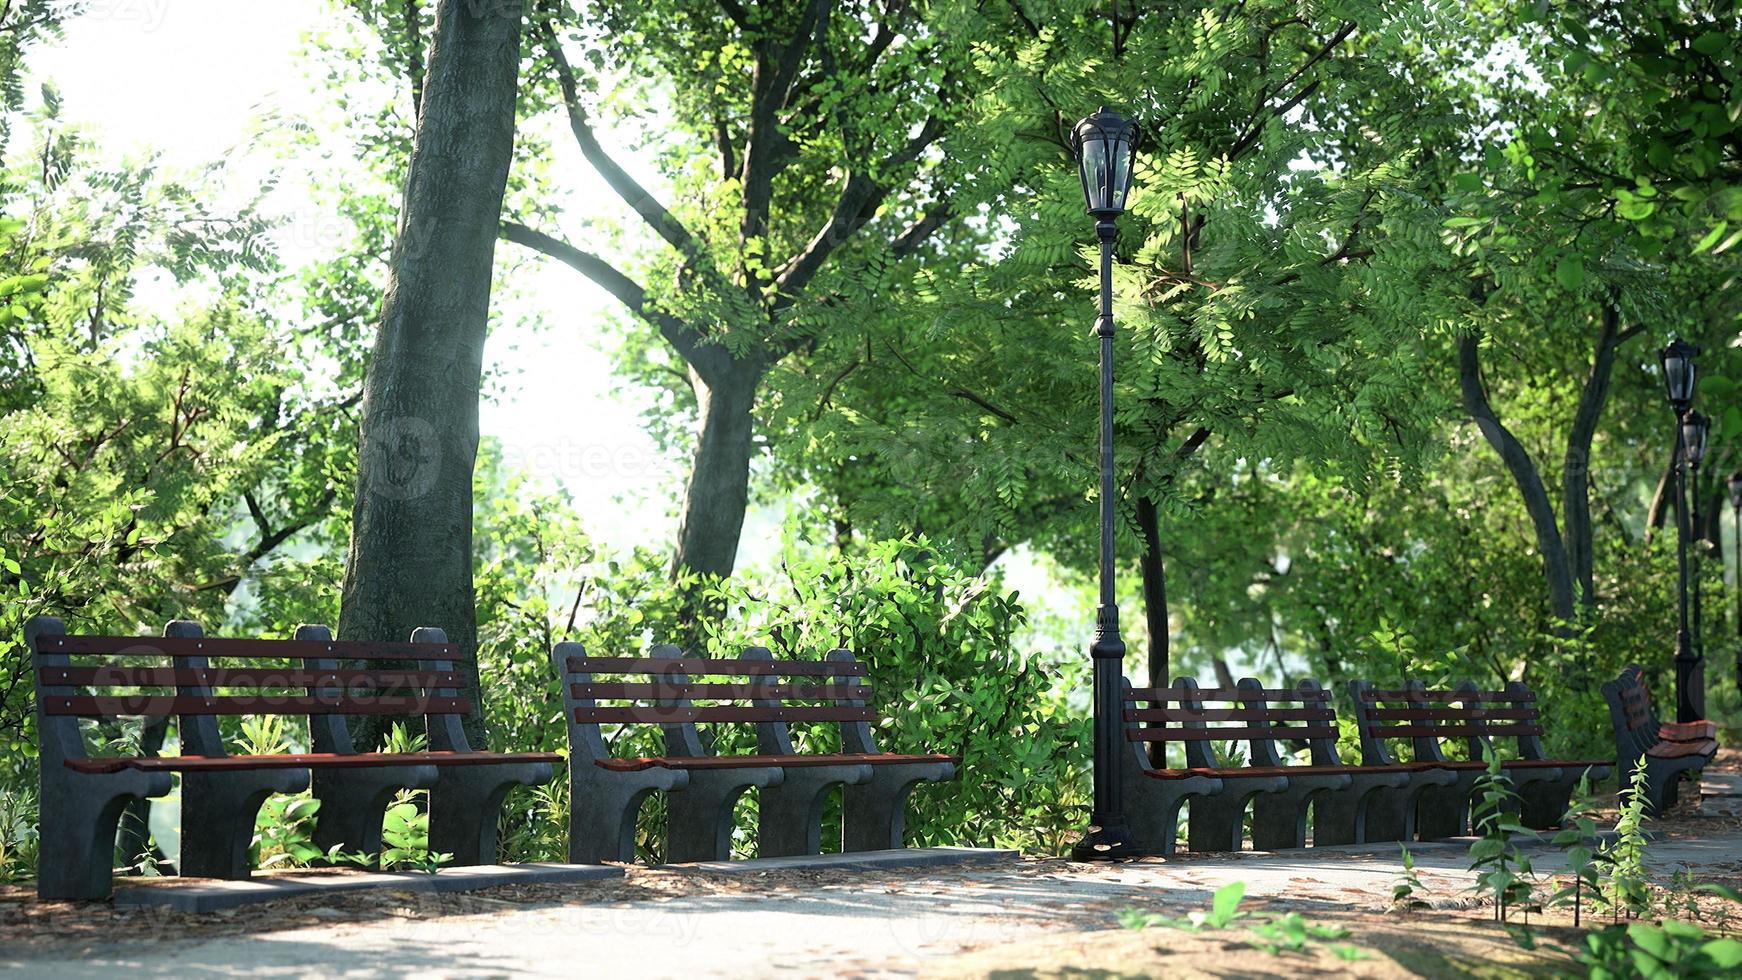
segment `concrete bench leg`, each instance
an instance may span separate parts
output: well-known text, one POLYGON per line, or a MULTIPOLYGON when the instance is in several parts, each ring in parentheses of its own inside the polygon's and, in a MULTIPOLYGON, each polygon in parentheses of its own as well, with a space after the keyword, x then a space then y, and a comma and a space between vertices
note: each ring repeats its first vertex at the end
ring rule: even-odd
POLYGON ((1220 794, 1192 799, 1188 819, 1188 847, 1194 853, 1242 850, 1244 838, 1244 813, 1253 798, 1263 793, 1280 793, 1286 789, 1284 777, 1264 778, 1230 777, 1225 774, 1222 778, 1223 789, 1220 794))
POLYGON ((869 782, 843 787, 843 852, 854 852, 901 848, 905 846, 905 818, 907 801, 914 787, 921 782, 941 782, 955 778, 956 767, 952 762, 882 765, 872 767, 873 775, 869 782))
POLYGON ((470 866, 496 863, 498 847, 497 825, 502 801, 514 786, 543 784, 552 778, 552 767, 548 762, 448 766, 439 767, 438 777, 430 795, 430 847, 433 852, 452 854, 451 866, 470 866))
POLYGON ((783 769, 770 767, 717 770, 690 770, 689 786, 682 792, 672 794, 668 799, 665 859, 669 863, 728 860, 730 856, 734 805, 738 797, 751 786, 768 787, 778 785, 784 777, 783 769))
MULTIPOLYGON (((1573 766, 1560 769, 1560 779, 1526 786, 1519 791, 1522 799, 1521 817, 1523 824, 1533 829, 1545 830, 1559 828, 1570 805, 1572 795, 1586 772, 1585 768, 1573 766)), ((1606 766, 1591 766, 1589 770, 1590 783, 1594 785, 1607 778, 1612 770, 1606 766)))
POLYGON ((1414 840, 1417 832, 1417 814, 1421 796, 1431 787, 1446 787, 1456 783, 1457 774, 1449 770, 1435 769, 1405 774, 1378 774, 1372 777, 1355 776, 1357 787, 1366 779, 1372 788, 1361 796, 1358 809, 1348 812, 1334 798, 1328 803, 1321 800, 1315 835, 1315 843, 1361 844, 1392 841, 1405 842, 1414 840), (1336 823, 1328 824, 1327 818, 1335 819, 1336 823))
POLYGON ((785 770, 784 777, 779 783, 765 787, 759 792, 758 857, 784 857, 821 853, 821 822, 827 795, 834 785, 856 788, 872 780, 872 766, 862 764, 818 767, 794 767, 785 770))
POLYGON ((657 768, 634 772, 609 772, 570 760, 569 862, 580 864, 601 864, 608 861, 628 863, 634 861, 636 820, 640 808, 649 795, 662 791, 680 794, 689 784, 689 772, 657 768))
POLYGON ((183 773, 182 779, 181 846, 177 867, 179 876, 246 880, 252 869, 249 852, 260 807, 271 794, 296 794, 308 788, 311 776, 307 769, 250 770, 183 773))
POLYGON ((378 865, 382 846, 382 833, 385 811, 400 790, 432 788, 439 778, 434 765, 414 766, 384 766, 348 769, 314 770, 312 780, 314 795, 320 802, 313 836, 316 846, 325 852, 337 845, 343 853, 369 855, 372 867, 378 865))
POLYGON ((1345 775, 1311 775, 1283 777, 1288 781, 1283 792, 1261 794, 1253 799, 1252 841, 1254 850, 1269 851, 1306 847, 1308 808, 1339 791, 1346 791, 1351 779, 1345 775))
POLYGON ((172 774, 129 771, 98 775, 61 770, 50 775, 45 772, 40 791, 40 830, 37 887, 40 900, 105 900, 111 895, 118 820, 133 800, 167 795, 173 786, 172 774))
POLYGON ((1438 840, 1467 835, 1470 825, 1470 798, 1480 773, 1473 770, 1453 771, 1454 781, 1448 785, 1428 787, 1418 798, 1416 827, 1420 840, 1438 840))

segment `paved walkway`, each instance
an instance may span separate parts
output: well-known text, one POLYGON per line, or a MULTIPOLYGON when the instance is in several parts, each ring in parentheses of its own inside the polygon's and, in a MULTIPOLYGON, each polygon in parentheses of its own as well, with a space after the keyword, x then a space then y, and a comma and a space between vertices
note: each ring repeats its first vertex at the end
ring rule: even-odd
MULTIPOLYGON (((0 950, 0 965, 47 977, 96 977, 122 970, 204 977, 247 975, 441 976, 756 977, 781 969, 803 974, 905 975, 944 963, 957 954, 1045 934, 1113 928, 1119 908, 1165 909, 1174 914, 1205 906, 1216 887, 1245 880, 1251 900, 1269 899, 1269 909, 1302 911, 1383 907, 1399 869, 1395 849, 1325 849, 1276 854, 1190 858, 1091 868, 1056 860, 1028 861, 988 869, 894 872, 805 883, 787 882, 730 894, 659 896, 590 904, 493 902, 491 912, 425 917, 405 908, 368 921, 325 924, 205 940, 183 940, 87 946, 74 959, 52 949, 32 950, 28 959, 12 960, 0 950)), ((1686 866, 1702 877, 1742 872, 1742 832, 1728 831, 1704 840, 1662 840, 1651 847, 1652 865, 1664 877, 1686 866)), ((1442 844, 1413 847, 1428 900, 1444 905, 1467 903, 1464 845, 1442 844)), ((1533 854, 1540 872, 1556 869, 1559 853, 1543 849, 1533 854)))

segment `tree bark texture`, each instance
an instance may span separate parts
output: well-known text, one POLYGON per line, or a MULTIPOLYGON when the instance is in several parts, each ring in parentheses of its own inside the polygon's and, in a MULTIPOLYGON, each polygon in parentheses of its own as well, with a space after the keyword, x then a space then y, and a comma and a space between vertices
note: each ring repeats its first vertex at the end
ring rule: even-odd
POLYGON ((1575 619, 1575 587, 1569 559, 1550 499, 1538 469, 1526 448, 1501 422, 1491 406, 1481 372, 1478 338, 1469 333, 1459 338, 1459 379, 1465 408, 1487 441, 1497 452, 1519 490, 1532 523, 1547 582, 1552 615, 1566 623, 1575 619))
POLYGON ((342 600, 339 635, 346 640, 404 641, 417 626, 439 627, 466 652, 469 695, 477 699, 475 602, 472 573, 473 476, 478 439, 478 400, 496 237, 514 138, 522 8, 518 3, 442 0, 437 9, 413 150, 379 329, 365 378, 356 497, 342 600))
POLYGON ((1562 498, 1562 519, 1571 573, 1580 591, 1580 601, 1587 611, 1595 608, 1593 524, 1590 507, 1590 459, 1592 442, 1607 399, 1618 348, 1628 335, 1621 332, 1619 311, 1608 304, 1601 312, 1599 332, 1590 372, 1584 385, 1569 435, 1563 465, 1562 498))
POLYGON ((732 574, 746 512, 754 430, 753 411, 762 374, 760 367, 738 363, 712 380, 694 379, 700 414, 700 424, 684 506, 673 569, 724 577, 732 574))

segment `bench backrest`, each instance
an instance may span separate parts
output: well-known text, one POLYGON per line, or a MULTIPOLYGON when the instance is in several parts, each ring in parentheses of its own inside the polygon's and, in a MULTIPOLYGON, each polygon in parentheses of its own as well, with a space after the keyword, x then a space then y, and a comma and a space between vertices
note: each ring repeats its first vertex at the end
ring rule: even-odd
POLYGON ((1440 739, 1447 738, 1464 739, 1471 760, 1481 761, 1495 736, 1514 736, 1521 759, 1544 759, 1540 740, 1543 730, 1535 695, 1522 682, 1510 682, 1503 691, 1483 690, 1467 680, 1451 690, 1429 690, 1419 681, 1409 681, 1401 689, 1379 689, 1360 679, 1350 684, 1363 760, 1366 764, 1390 764, 1396 761, 1385 741, 1393 738, 1410 740, 1414 762, 1446 761, 1440 739))
POLYGON ((355 751, 344 719, 358 715, 424 715, 431 750, 468 751, 461 721, 474 710, 472 701, 458 694, 468 681, 455 665, 463 657, 439 629, 419 628, 409 643, 336 642, 325 626, 302 626, 292 640, 207 637, 197 622, 169 622, 162 637, 66 635, 61 620, 37 616, 26 625, 45 763, 85 756, 78 719, 177 716, 183 755, 218 756, 227 754, 217 725, 220 716, 280 715, 308 716, 312 751, 346 753, 355 751), (347 668, 341 662, 389 662, 393 667, 347 668))
POLYGON ((711 752, 700 736, 697 724, 738 722, 755 723, 760 755, 794 756, 789 722, 838 722, 844 753, 878 753, 870 723, 876 721, 865 665, 844 649, 831 650, 822 661, 777 660, 764 648, 750 647, 737 659, 685 658, 676 646, 655 645, 647 658, 604 658, 588 656, 581 644, 566 642, 553 647, 552 660, 563 682, 564 709, 570 726, 572 755, 581 763, 610 756, 599 725, 652 724, 661 727, 667 756, 702 756, 711 752), (600 700, 623 703, 602 705, 600 700))
POLYGON ((1611 712, 1611 718, 1618 742, 1624 741, 1635 747, 1635 755, 1649 749, 1660 741, 1660 721, 1655 711, 1642 669, 1637 665, 1628 665, 1617 679, 1604 685, 1611 712))
POLYGON ((1266 689, 1256 678, 1241 679, 1234 688, 1199 688, 1192 678, 1178 678, 1168 688, 1125 688, 1124 723, 1129 742, 1183 742, 1188 768, 1212 768, 1218 766, 1210 742, 1229 740, 1248 742, 1250 766, 1266 767, 1284 765, 1277 741, 1306 741, 1310 746, 1313 765, 1339 765, 1336 749, 1337 730, 1329 693, 1315 682, 1306 679, 1289 689, 1266 689))

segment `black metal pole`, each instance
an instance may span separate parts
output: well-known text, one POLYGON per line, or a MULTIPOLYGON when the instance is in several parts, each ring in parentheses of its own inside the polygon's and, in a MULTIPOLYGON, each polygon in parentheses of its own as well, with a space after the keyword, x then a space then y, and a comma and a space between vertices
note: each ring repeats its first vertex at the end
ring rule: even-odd
POLYGON ((1733 503, 1733 513, 1732 530, 1734 558, 1734 574, 1733 587, 1736 597, 1736 625, 1738 642, 1735 667, 1738 692, 1742 694, 1742 498, 1737 498, 1733 503))
POLYGON ((1703 631, 1701 572, 1703 568, 1704 550, 1700 519, 1700 487, 1698 479, 1699 463, 1689 460, 1689 518, 1691 617, 1691 644, 1694 661, 1689 677, 1688 699, 1695 719, 1704 719, 1704 685, 1705 653, 1703 631))
POLYGON ((1121 718, 1124 646, 1120 636, 1115 593, 1113 407, 1114 319, 1112 305, 1112 257, 1117 225, 1105 216, 1096 224, 1101 248, 1101 283, 1100 312, 1094 332, 1100 343, 1100 593, 1094 634, 1090 649, 1093 671, 1093 802, 1090 824, 1083 839, 1073 849, 1074 860, 1118 860, 1139 854, 1126 821, 1123 804, 1122 768, 1117 754, 1123 747, 1121 718))
POLYGON ((1693 650, 1689 620, 1689 574, 1688 541, 1690 526, 1688 507, 1687 466, 1679 423, 1676 428, 1676 456, 1678 588, 1679 625, 1675 658, 1675 690, 1677 721, 1684 722, 1700 720, 1694 699, 1696 657, 1693 650))

